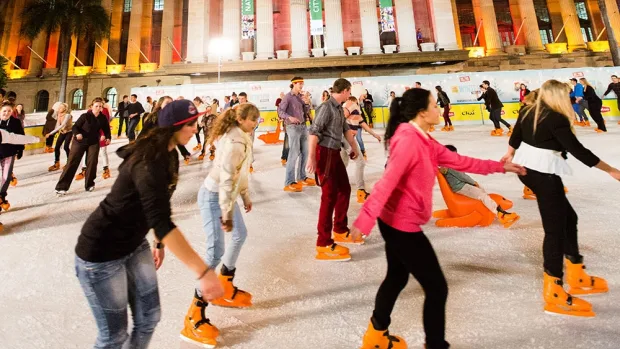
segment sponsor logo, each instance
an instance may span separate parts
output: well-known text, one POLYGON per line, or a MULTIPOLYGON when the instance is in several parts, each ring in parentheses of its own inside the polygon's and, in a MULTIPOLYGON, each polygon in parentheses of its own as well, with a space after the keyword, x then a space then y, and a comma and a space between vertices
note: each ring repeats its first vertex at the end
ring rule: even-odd
POLYGON ((611 110, 611 108, 606 106, 602 106, 601 111, 603 113, 610 112, 611 110))
POLYGON ((468 76, 460 76, 459 79, 460 82, 468 82, 470 81, 470 77, 468 76))
POLYGON ((573 78, 580 78, 584 77, 584 73, 582 72, 574 72, 573 74, 573 78))

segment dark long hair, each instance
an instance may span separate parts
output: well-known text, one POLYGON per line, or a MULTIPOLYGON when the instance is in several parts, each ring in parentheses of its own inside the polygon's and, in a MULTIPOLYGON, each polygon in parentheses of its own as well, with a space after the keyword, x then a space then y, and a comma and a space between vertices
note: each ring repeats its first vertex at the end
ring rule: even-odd
MULTIPOLYGON (((132 152, 132 160, 135 161, 143 160, 148 163, 149 163, 157 159, 161 156, 165 156, 169 153, 168 148, 170 141, 174 136, 174 133, 182 129, 186 124, 181 125, 166 127, 155 127, 148 131, 148 133, 143 137, 137 139, 135 143, 126 146, 128 150, 132 152)), ((196 120, 191 121, 196 123, 196 120)))
POLYGON ((387 125, 385 135, 385 148, 389 150, 389 141, 394 135, 399 125, 415 119, 420 112, 428 109, 431 93, 427 90, 419 88, 416 88, 405 91, 402 97, 396 97, 390 105, 390 118, 387 125))

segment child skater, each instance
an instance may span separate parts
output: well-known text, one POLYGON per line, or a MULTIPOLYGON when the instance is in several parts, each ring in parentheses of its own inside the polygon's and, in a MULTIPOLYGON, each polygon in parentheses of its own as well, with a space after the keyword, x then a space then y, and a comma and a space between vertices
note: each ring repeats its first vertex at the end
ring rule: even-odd
POLYGON ((385 142, 391 154, 383 176, 375 186, 373 193, 366 202, 351 229, 353 239, 360 239, 362 234, 369 234, 377 219, 380 231, 384 239, 388 269, 386 277, 377 293, 374 311, 363 339, 362 349, 407 349, 405 339, 389 334, 390 316, 399 294, 406 285, 411 274, 419 281, 425 293, 423 318, 427 349, 442 349, 450 347, 445 338, 445 306, 448 290, 446 281, 432 246, 421 228, 432 216, 432 192, 438 166, 449 167, 461 171, 483 174, 514 172, 524 174, 524 167, 510 163, 506 164, 489 160, 480 160, 460 155, 450 151, 433 139, 427 132, 431 125, 439 124, 440 113, 435 99, 428 90, 414 87, 392 102, 390 112, 391 116, 386 129, 385 142))
MULTIPOLYGON (((6 200, 7 192, 9 185, 13 179, 13 168, 16 158, 19 159, 23 156, 24 145, 18 144, 0 144, 0 166, 1 170, 0 199, 0 209, 7 211, 10 207, 10 203, 6 200)), ((8 101, 3 101, 0 107, 0 129, 1 129, 13 134, 24 135, 24 130, 20 120, 12 116, 14 107, 12 103, 8 101)))
MULTIPOLYGON (((209 160, 213 161, 215 157, 215 153, 216 149, 213 143, 210 144, 206 141, 208 140, 214 123, 217 118, 216 114, 212 113, 202 118, 202 123, 201 127, 203 131, 204 135, 204 144, 200 155, 197 160, 204 160, 207 148, 208 145, 210 154, 209 156, 209 160)), ((211 107, 211 111, 215 110, 211 107)))
POLYGON ((579 142, 571 125, 574 113, 570 101, 566 96, 570 91, 570 86, 557 80, 549 80, 541 86, 538 98, 535 103, 521 110, 513 133, 510 139, 508 153, 501 159, 507 163, 514 161, 527 167, 527 174, 518 176, 521 182, 532 190, 536 197, 545 234, 543 242, 543 288, 544 310, 549 313, 588 317, 595 316, 590 303, 570 294, 583 295, 608 292, 607 282, 599 277, 593 277, 586 273, 582 255, 579 250, 577 234, 577 214, 566 197, 561 175, 570 175, 572 170, 565 160, 567 152, 586 165, 606 172, 616 180, 620 180, 620 171, 601 160, 579 142), (566 271, 567 293, 563 287, 564 266, 566 271))
MULTIPOLYGON (((236 271, 236 262, 247 235, 247 231, 240 208, 236 202, 239 196, 242 198, 246 214, 253 209, 248 189, 249 168, 252 157, 252 142, 250 134, 257 124, 260 113, 255 105, 247 103, 227 110, 219 116, 212 129, 207 142, 212 143, 218 138, 217 156, 213 167, 200 189, 198 196, 198 202, 203 222, 203 228, 207 238, 206 263, 212 268, 216 268, 223 261, 220 273, 218 277, 224 289, 224 296, 210 301, 214 305, 228 307, 246 308, 252 305, 252 297, 250 293, 238 289, 233 283, 236 271), (232 232, 231 243, 226 249, 225 245, 225 233, 232 232)), ((196 328, 195 313, 192 305, 185 320, 185 327, 181 333, 182 339, 201 344, 215 345, 218 331, 201 331, 196 328)), ((195 300, 200 300, 202 295, 197 287, 194 297, 195 300)))
MULTIPOLYGON (((444 175, 452 191, 459 194, 481 201, 491 212, 496 213, 498 220, 503 224, 506 229, 519 220, 520 216, 515 213, 510 213, 502 209, 485 191, 479 184, 466 174, 446 167, 440 167, 439 171, 444 175)), ((453 152, 457 153, 457 149, 452 145, 446 145, 446 148, 453 152)))

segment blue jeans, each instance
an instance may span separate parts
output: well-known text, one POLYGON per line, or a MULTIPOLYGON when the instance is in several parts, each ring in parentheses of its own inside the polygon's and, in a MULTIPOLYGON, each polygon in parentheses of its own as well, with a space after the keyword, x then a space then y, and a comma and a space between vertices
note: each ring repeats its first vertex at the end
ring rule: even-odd
POLYGON ((127 136, 130 141, 135 141, 136 137, 135 131, 140 119, 139 115, 134 117, 129 119, 127 123, 127 136))
POLYGON ((286 132, 288 136, 289 150, 286 169, 285 187, 295 182, 303 180, 307 178, 305 170, 306 162, 308 154, 308 131, 306 125, 286 125, 286 132), (297 173, 299 175, 295 179, 295 169, 298 158, 300 161, 297 173))
POLYGON ((281 158, 283 160, 288 160, 289 148, 288 138, 288 134, 285 133, 285 138, 283 144, 283 148, 281 158))
POLYGON ((362 133, 363 129, 359 128, 361 129, 357 130, 356 137, 356 139, 360 148, 361 153, 365 153, 365 148, 364 143, 362 137, 362 133))
POLYGON ((226 249, 225 244, 225 233, 221 228, 220 219, 222 215, 221 209, 219 205, 219 193, 210 191, 203 185, 200 189, 198 195, 198 203, 203 223, 203 229, 206 235, 207 239, 206 257, 205 261, 210 267, 215 268, 219 265, 222 259, 224 264, 230 270, 234 269, 242 247, 247 236, 247 230, 239 207, 237 203, 234 204, 233 213, 233 227, 230 246, 226 249))
POLYGON ((107 262, 97 263, 85 261, 75 256, 76 274, 93 313, 98 327, 98 334, 94 349, 108 349, 125 348, 138 349, 147 348, 155 328, 161 317, 160 302, 155 266, 148 242, 145 241, 131 254, 120 259, 107 262), (127 304, 131 308, 133 319, 133 329, 130 337, 127 332, 128 320, 127 304))

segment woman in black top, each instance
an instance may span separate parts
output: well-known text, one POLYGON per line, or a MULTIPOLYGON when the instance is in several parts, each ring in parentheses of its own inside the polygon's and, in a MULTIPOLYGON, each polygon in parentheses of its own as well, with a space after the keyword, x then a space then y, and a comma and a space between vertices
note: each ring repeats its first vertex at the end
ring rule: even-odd
MULTIPOLYGON (((13 168, 16 158, 19 159, 23 156, 24 145, 4 144, 0 144, 0 181, 0 208, 6 211, 10 208, 10 204, 6 199, 8 187, 13 178, 13 168)), ((10 133, 24 135, 24 130, 20 120, 12 116, 14 105, 8 101, 4 101, 0 106, 0 129, 4 130, 10 133)))
POLYGON ((110 145, 111 135, 110 128, 108 120, 102 112, 104 103, 102 98, 98 97, 93 100, 90 108, 86 113, 81 115, 78 120, 74 123, 72 130, 73 137, 68 160, 55 189, 57 194, 61 196, 66 194, 80 165, 83 156, 88 152, 86 167, 85 191, 94 191, 95 185, 96 171, 100 146, 100 141, 110 145), (99 135, 101 130, 104 135, 99 135))
POLYGON ((439 102, 439 106, 443 109, 443 116, 445 124, 444 128, 442 128, 442 131, 453 131, 454 129, 449 115, 450 107, 450 100, 446 93, 443 91, 441 86, 436 86, 437 96, 437 101, 439 102))
MULTIPOLYGON (((198 278, 203 297, 208 301, 223 295, 222 287, 213 270, 204 263, 172 221, 170 199, 176 187, 179 163, 175 146, 186 144, 195 135, 198 113, 190 100, 174 101, 159 113, 158 127, 134 143, 119 149, 117 154, 124 159, 119 168, 119 175, 110 192, 84 224, 75 249, 76 273, 96 320, 99 331, 95 347, 120 348, 124 345, 130 348, 146 348, 160 317, 160 304, 156 273, 164 258, 164 243, 198 278), (128 304, 132 311, 134 327, 130 337, 127 333, 128 304), (154 230, 155 239, 152 251, 145 237, 150 229, 154 230)), ((196 331, 218 331, 203 317, 206 304, 201 298, 195 298, 197 311, 194 317, 196 331)))
POLYGON ((545 312, 579 316, 594 316, 591 304, 568 294, 587 294, 607 292, 608 288, 605 279, 586 275, 583 259, 579 252, 577 237, 577 215, 566 197, 562 180, 559 175, 572 173, 565 160, 567 152, 589 167, 594 167, 609 173, 615 180, 620 180, 620 172, 602 161, 579 142, 570 123, 574 114, 570 101, 566 96, 570 91, 570 86, 556 80, 549 80, 541 86, 537 102, 522 109, 511 137, 508 153, 501 160, 508 162, 513 161, 527 168, 527 175, 519 177, 523 184, 532 189, 537 200, 545 234, 543 245, 544 273, 544 290, 545 312), (569 293, 564 291, 562 282, 564 261, 566 265, 566 280, 569 286, 569 293))
POLYGON ((607 132, 601 111, 602 105, 602 101, 597 95, 594 86, 590 85, 586 78, 580 78, 579 81, 584 87, 584 98, 588 105, 588 110, 592 118, 597 124, 596 132, 607 132))

